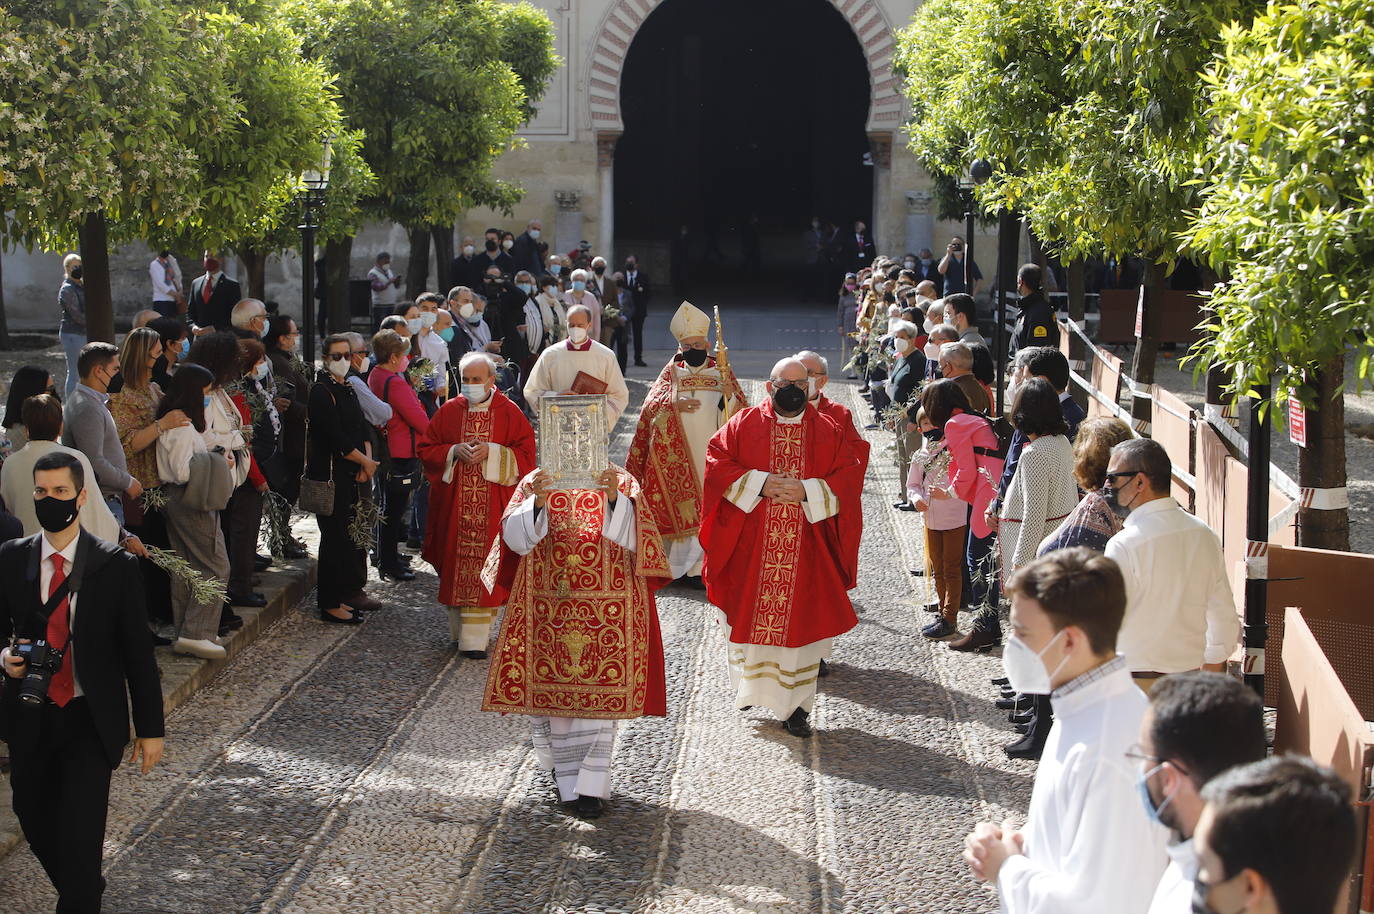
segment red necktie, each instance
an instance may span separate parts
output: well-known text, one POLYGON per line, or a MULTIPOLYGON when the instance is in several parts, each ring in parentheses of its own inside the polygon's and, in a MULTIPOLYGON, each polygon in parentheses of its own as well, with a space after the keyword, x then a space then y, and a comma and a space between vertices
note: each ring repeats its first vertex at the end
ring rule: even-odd
MULTIPOLYGON (((60 649, 66 649, 69 641, 69 597, 64 597, 60 604, 49 616, 47 631, 47 640, 50 646, 60 649)), ((73 661, 69 655, 63 661, 61 668, 52 678, 49 688, 48 697, 58 706, 62 708, 74 695, 73 661)), ((49 586, 48 599, 54 594, 65 579, 63 555, 55 553, 51 557, 53 572, 49 586)))
POLYGON ((213 281, 212 277, 207 275, 206 280, 203 286, 202 295, 202 299, 207 305, 211 298, 213 281))

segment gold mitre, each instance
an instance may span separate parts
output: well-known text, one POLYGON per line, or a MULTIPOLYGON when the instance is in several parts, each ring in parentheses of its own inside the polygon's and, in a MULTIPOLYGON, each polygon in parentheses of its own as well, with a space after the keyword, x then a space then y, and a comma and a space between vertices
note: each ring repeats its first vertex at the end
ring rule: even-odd
POLYGON ((708 315, 688 302, 682 301, 670 324, 670 333, 680 342, 686 338, 695 337, 706 337, 709 333, 711 320, 708 315))

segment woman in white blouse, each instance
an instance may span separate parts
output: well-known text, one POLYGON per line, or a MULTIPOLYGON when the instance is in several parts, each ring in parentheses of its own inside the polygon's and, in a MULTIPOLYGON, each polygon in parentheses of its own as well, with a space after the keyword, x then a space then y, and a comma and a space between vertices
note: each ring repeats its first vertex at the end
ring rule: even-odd
MULTIPOLYGON (((227 581, 229 565, 218 512, 202 510, 185 503, 184 498, 195 454, 208 450, 206 412, 211 403, 214 378, 206 368, 189 362, 177 370, 155 413, 159 419, 175 410, 180 410, 191 420, 189 424, 165 431, 157 440, 157 465, 167 503, 165 511, 169 536, 174 550, 196 570, 211 580, 227 581)), ((178 637, 172 646, 174 651, 209 659, 225 657, 225 651, 217 639, 221 607, 219 599, 193 603, 188 586, 174 574, 172 581, 173 618, 178 637)), ((231 454, 225 454, 232 470, 237 462, 231 454)))
POLYGON ((1078 501, 1078 490, 1074 477, 1074 459, 1057 391, 1043 378, 1032 378, 1019 389, 1011 413, 1011 420, 1027 439, 1001 507, 998 532, 1002 563, 1001 572, 1004 582, 1015 571, 1035 558, 1039 544, 1072 512, 1078 501))
POLYGON ((589 337, 594 341, 600 341, 602 308, 600 299, 597 294, 589 289, 590 274, 586 270, 578 269, 571 273, 571 288, 565 293, 563 299, 566 310, 576 305, 583 305, 589 310, 591 317, 591 325, 589 329, 589 337))

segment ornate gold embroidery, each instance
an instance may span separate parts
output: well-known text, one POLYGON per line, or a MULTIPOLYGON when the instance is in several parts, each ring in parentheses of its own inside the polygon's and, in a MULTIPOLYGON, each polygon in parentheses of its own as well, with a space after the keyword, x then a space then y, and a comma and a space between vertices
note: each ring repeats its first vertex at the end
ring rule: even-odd
MULTIPOLYGON (((801 506, 768 500, 765 507, 763 555, 760 564, 758 607, 754 617, 754 631, 749 640, 753 644, 785 646, 794 598, 798 551, 803 522, 801 506)), ((802 424, 774 423, 771 437, 770 472, 802 479, 804 467, 802 424)))
MULTIPOLYGON (((480 577, 491 544, 486 540, 490 493, 490 485, 483 475, 483 464, 472 465, 460 462, 455 465, 455 483, 459 490, 455 549, 460 573, 455 576, 453 591, 445 596, 447 605, 475 605, 486 597, 480 577)), ((462 428, 462 441, 491 441, 491 411, 466 411, 462 428)))

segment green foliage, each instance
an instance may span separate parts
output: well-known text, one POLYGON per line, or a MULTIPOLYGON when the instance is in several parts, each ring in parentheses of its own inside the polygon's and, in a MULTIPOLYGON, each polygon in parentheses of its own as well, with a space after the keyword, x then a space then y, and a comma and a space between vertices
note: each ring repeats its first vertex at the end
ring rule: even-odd
POLYGON ((1223 53, 1205 74, 1216 138, 1207 151, 1201 205, 1183 238, 1230 276, 1212 299, 1211 334, 1194 350, 1194 356, 1226 367, 1235 379, 1235 393, 1246 393, 1274 376, 1274 398, 1279 401, 1292 394, 1314 404, 1306 378, 1356 346, 1358 381, 1370 381, 1374 334, 1374 23, 1374 7, 1366 0, 1302 0, 1272 4, 1248 25, 1225 28, 1223 53))
POLYGON ((363 132, 362 155, 377 179, 375 190, 363 202, 368 215, 410 225, 444 224, 475 205, 508 210, 520 196, 519 188, 491 176, 494 160, 517 144, 516 132, 529 115, 531 102, 541 94, 557 62, 552 53, 552 27, 545 15, 524 4, 512 5, 486 0, 288 0, 289 16, 306 39, 306 52, 338 75, 337 84, 349 127, 363 132))

